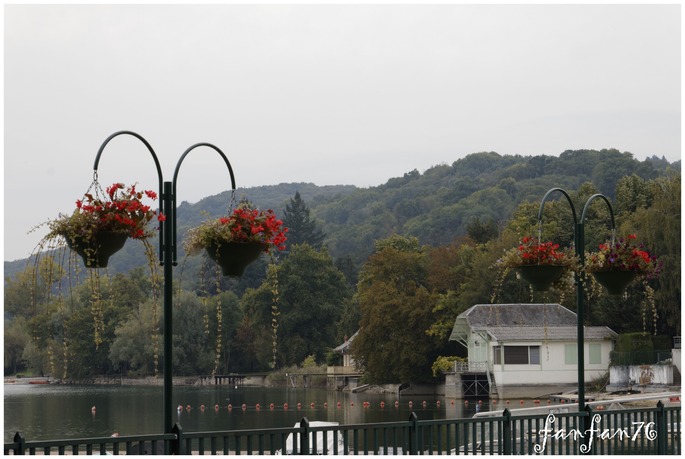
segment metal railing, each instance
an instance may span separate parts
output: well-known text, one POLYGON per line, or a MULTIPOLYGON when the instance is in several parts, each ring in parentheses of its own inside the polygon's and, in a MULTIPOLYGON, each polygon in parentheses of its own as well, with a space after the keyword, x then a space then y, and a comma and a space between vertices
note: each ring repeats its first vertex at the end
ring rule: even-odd
POLYGON ((544 414, 513 416, 507 409, 499 416, 476 419, 419 420, 414 412, 407 421, 350 425, 314 425, 305 418, 296 427, 286 428, 184 433, 178 423, 170 434, 27 442, 20 433, 15 434, 14 442, 4 444, 4 454, 237 454, 396 454, 576 454, 588 452, 592 454, 681 454, 680 406, 665 407, 660 401, 655 407, 608 411, 596 410, 588 406, 584 412, 565 413, 561 407, 550 407, 550 413, 544 414), (580 424, 585 424, 585 430, 580 432, 580 424))
POLYGON ((488 362, 470 362, 454 361, 454 373, 479 372, 488 372, 488 362))

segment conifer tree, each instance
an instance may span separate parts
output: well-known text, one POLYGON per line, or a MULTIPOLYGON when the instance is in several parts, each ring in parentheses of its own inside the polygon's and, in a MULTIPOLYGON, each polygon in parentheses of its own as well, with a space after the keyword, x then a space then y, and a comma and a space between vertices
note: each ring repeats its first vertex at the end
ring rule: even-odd
POLYGON ((294 245, 306 243, 317 250, 321 249, 324 240, 326 236, 324 232, 318 228, 317 223, 310 218, 310 210, 302 199, 298 190, 295 195, 286 206, 283 215, 283 221, 288 230, 287 236, 288 240, 287 245, 289 247, 294 245))

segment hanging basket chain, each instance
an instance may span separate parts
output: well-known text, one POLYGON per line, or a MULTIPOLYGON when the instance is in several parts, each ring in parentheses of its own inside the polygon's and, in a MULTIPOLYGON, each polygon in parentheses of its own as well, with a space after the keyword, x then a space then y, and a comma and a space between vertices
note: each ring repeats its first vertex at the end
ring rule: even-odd
POLYGON ((94 197, 98 200, 107 199, 107 195, 104 190, 100 184, 98 180, 98 176, 97 171, 94 171, 93 176, 93 180, 84 194, 84 199, 93 189, 94 197))

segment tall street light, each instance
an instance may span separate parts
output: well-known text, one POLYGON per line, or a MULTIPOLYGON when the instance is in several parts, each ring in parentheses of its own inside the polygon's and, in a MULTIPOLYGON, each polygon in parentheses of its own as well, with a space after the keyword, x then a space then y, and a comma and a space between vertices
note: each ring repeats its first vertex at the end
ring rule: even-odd
POLYGON ((207 143, 198 143, 190 147, 181 155, 175 169, 172 182, 164 182, 162 173, 157 156, 149 143, 140 135, 131 131, 120 131, 111 135, 103 142, 97 154, 94 164, 94 175, 97 179, 98 164, 105 147, 114 138, 121 135, 130 135, 140 140, 146 147, 152 156, 156 167, 159 181, 160 212, 167 217, 159 225, 159 258, 160 264, 163 268, 164 287, 163 296, 163 341, 164 357, 163 380, 164 388, 163 417, 165 433, 172 433, 173 427, 172 378, 172 324, 173 304, 172 300, 173 290, 173 272, 172 267, 177 265, 176 222, 176 187, 179 170, 183 161, 192 150, 199 147, 208 147, 214 150, 222 157, 230 174, 232 190, 236 190, 234 174, 230 163, 222 151, 214 145, 207 143))
MULTIPOLYGON (((538 223, 541 228, 544 205, 552 193, 559 192, 564 196, 570 205, 574 223, 574 241, 575 251, 579 259, 582 267, 585 263, 584 223, 589 206, 594 199, 600 199, 604 201, 608 207, 611 221, 611 227, 612 235, 615 230, 615 223, 613 210, 608 198, 601 194, 594 194, 588 199, 583 208, 580 220, 579 222, 574 205, 568 193, 564 190, 560 188, 551 188, 543 197, 538 214, 538 223)), ((577 330, 578 398, 578 411, 585 411, 585 407, 584 342, 584 306, 583 277, 581 273, 576 272, 575 277, 576 290, 577 330)), ((583 417, 579 418, 580 424, 580 431, 585 432, 584 425, 586 420, 583 417)))

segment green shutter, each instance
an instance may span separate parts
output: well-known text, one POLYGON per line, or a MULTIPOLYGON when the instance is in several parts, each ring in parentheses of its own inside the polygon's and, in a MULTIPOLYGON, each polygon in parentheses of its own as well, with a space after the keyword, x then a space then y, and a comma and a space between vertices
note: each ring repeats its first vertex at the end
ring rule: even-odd
POLYGON ((565 344, 565 365, 577 365, 578 361, 577 356, 577 344, 565 344))

